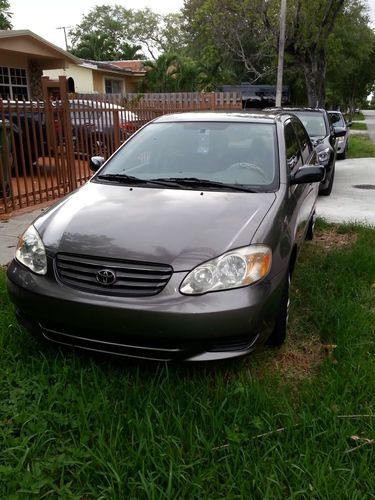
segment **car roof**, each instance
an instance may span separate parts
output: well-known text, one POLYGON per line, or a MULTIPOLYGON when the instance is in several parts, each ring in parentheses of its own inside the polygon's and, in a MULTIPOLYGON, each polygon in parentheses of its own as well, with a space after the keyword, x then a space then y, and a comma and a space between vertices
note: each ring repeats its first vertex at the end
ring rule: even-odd
POLYGON ((324 109, 320 108, 300 107, 290 107, 278 108, 274 107, 276 108, 266 108, 267 111, 273 112, 276 110, 282 110, 285 112, 295 113, 296 112, 317 112, 324 113, 327 111, 324 109))
POLYGON ((283 110, 276 110, 273 112, 269 112, 261 111, 257 112, 235 111, 207 111, 176 113, 161 116, 155 119, 153 123, 184 122, 240 122, 263 123, 275 123, 275 121, 286 115, 291 116, 283 110))

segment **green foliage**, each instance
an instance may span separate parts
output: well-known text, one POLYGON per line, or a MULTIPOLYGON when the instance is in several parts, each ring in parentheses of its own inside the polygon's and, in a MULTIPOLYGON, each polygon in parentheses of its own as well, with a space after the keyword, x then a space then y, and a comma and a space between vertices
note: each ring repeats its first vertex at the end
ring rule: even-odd
POLYGON ((12 13, 9 11, 10 7, 9 1, 7 0, 0 0, 0 28, 1 30, 5 30, 12 29, 12 25, 11 20, 12 13))
POLYGON ((246 498, 270 500, 288 498, 315 499, 368 498, 375 489, 375 458, 371 441, 375 435, 375 362, 374 325, 375 231, 357 226, 330 226, 318 223, 320 241, 332 243, 335 238, 352 244, 326 247, 313 242, 306 244, 301 252, 292 282, 290 340, 282 350, 267 349, 243 360, 200 366, 161 365, 97 359, 38 342, 17 325, 5 288, 4 272, 0 270, 0 497, 6 499, 52 498, 77 499, 246 498), (329 353, 326 357, 319 336, 329 353))
MULTIPOLYGON (((160 55, 156 61, 147 61, 143 64, 147 71, 145 76, 141 83, 140 92, 183 92, 210 91, 215 89, 212 80, 212 75, 215 74, 217 83, 221 80, 227 82, 225 75, 218 66, 214 67, 195 60, 185 55, 180 55, 164 53, 160 55)), ((229 78, 231 76, 227 73, 229 78)))
POLYGON ((180 27, 183 21, 180 15, 176 14, 160 15, 147 8, 140 10, 127 9, 119 5, 111 6, 103 5, 94 7, 87 15, 83 16, 81 23, 71 29, 69 34, 72 46, 71 50, 76 56, 99 60, 107 60, 145 58, 138 53, 140 49, 148 56, 155 60, 158 52, 168 52, 184 45, 180 27))
POLYGON ((369 23, 369 19, 365 5, 359 1, 351 1, 340 14, 334 30, 329 40, 328 51, 327 86, 328 105, 335 107, 340 105, 344 108, 352 109, 367 97, 375 83, 375 34, 369 23))
MULTIPOLYGON (((222 84, 238 84, 242 81, 276 84, 277 54, 280 0, 185 0, 183 10, 179 13, 162 16, 147 8, 138 10, 128 9, 120 5, 111 6, 105 5, 94 7, 70 33, 72 52, 80 57, 97 60, 108 60, 141 58, 140 51, 150 60, 148 76, 142 86, 142 90, 156 91, 160 89, 167 91, 213 90, 222 84), (173 69, 165 64, 173 58, 173 69)), ((363 101, 373 85, 375 78, 375 35, 370 26, 365 3, 361 0, 287 0, 287 25, 284 73, 284 84, 289 85, 294 103, 302 105, 328 105, 354 108, 355 104, 363 101)))
POLYGON ((276 46, 273 34, 269 34, 264 28, 262 15, 266 7, 263 0, 245 0, 241 2, 234 0, 191 0, 185 2, 183 12, 187 20, 186 27, 190 37, 189 50, 195 59, 199 58, 210 66, 225 66, 234 75, 237 82, 242 81, 260 82, 263 77, 272 73, 275 69, 276 46))

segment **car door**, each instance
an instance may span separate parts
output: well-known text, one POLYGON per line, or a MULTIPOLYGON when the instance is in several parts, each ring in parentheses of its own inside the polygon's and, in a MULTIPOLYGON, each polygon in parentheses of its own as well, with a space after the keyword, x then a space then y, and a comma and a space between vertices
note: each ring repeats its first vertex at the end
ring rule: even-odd
MULTIPOLYGON (((303 165, 314 165, 318 163, 315 151, 313 147, 310 139, 303 125, 298 120, 292 120, 293 126, 299 141, 301 150, 303 165)), ((308 223, 315 209, 316 200, 319 188, 319 183, 310 183, 305 185, 305 194, 304 192, 305 199, 303 203, 303 209, 306 213, 303 218, 306 219, 308 223)))
MULTIPOLYGON (((294 229, 294 239, 299 245, 304 238, 305 233, 311 210, 312 197, 309 196, 312 191, 311 184, 297 184, 289 186, 288 211, 290 215, 290 221, 294 229)), ((296 131, 295 123, 300 123, 296 120, 290 119, 286 121, 284 131, 286 158, 286 164, 288 171, 288 176, 292 176, 296 171, 304 165, 304 159, 300 142, 298 137, 296 131)), ((305 157, 307 157, 306 144, 311 144, 309 138, 307 143, 304 137, 305 151, 305 157)))

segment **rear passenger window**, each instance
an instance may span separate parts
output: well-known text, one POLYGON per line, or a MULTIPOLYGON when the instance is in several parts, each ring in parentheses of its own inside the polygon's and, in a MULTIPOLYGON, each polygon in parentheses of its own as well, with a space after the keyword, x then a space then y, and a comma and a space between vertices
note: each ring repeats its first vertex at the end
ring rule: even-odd
POLYGON ((295 130, 301 146, 302 154, 303 164, 307 164, 309 157, 312 152, 312 146, 308 135, 302 124, 294 120, 293 125, 293 126, 295 130))
POLYGON ((295 132, 291 122, 289 122, 285 127, 285 139, 286 157, 287 165, 290 171, 303 165, 302 156, 300 148, 298 139, 295 132))

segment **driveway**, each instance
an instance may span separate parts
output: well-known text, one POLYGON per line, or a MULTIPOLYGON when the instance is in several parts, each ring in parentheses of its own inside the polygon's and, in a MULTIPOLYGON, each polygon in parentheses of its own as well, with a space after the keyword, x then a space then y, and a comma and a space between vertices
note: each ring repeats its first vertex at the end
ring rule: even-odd
MULTIPOLYGON (((357 159, 341 160, 336 162, 335 178, 332 192, 329 197, 319 197, 317 207, 317 215, 331 222, 357 222, 373 226, 375 226, 375 158, 363 158, 357 159), (353 187, 355 186, 362 186, 363 188, 353 187)), ((375 112, 374 114, 374 128, 375 126, 375 112)))

